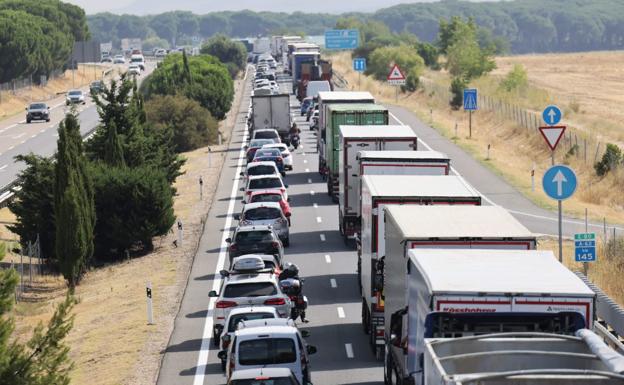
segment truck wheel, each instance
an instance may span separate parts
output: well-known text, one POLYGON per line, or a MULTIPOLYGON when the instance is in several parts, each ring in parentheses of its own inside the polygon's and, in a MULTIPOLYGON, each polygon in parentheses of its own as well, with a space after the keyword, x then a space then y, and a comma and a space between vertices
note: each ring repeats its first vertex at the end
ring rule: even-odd
POLYGON ((331 179, 329 178, 327 178, 327 192, 328 196, 332 197, 332 188, 331 179))
POLYGON ((393 366, 392 361, 389 354, 386 356, 384 368, 384 384, 387 385, 392 385, 393 383, 392 379, 393 375, 393 370, 394 370, 393 366))
POLYGON ((357 267, 358 286, 360 294, 362 293, 361 276, 361 256, 358 256, 357 267))
POLYGON ((369 327, 370 323, 368 315, 368 311, 367 307, 366 302, 363 298, 362 301, 362 307, 361 314, 363 330, 365 334, 369 334, 369 327))

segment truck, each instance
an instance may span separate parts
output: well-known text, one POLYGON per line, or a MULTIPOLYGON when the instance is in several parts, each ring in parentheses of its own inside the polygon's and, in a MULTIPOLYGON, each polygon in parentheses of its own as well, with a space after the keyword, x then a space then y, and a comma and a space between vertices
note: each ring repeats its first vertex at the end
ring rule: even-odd
POLYGON ((624 383, 624 357, 605 344, 598 335, 587 329, 580 329, 572 336, 548 333, 514 332, 452 338, 437 338, 425 339, 424 364, 424 385, 515 385, 526 384, 529 378, 532 385, 540 385, 597 384, 612 385, 624 383))
POLYGON ((275 129, 279 134, 283 142, 289 144, 289 132, 291 127, 290 98, 288 94, 258 95, 252 95, 252 103, 251 130, 262 129, 275 129))
POLYGON ((359 231, 360 201, 360 173, 357 158, 360 151, 365 150, 383 152, 384 150, 393 151, 403 150, 414 152, 417 148, 418 139, 411 127, 403 125, 371 126, 350 126, 342 125, 340 129, 340 138, 338 146, 338 181, 339 191, 338 195, 339 201, 339 226, 340 232, 346 239, 351 238, 359 231))
POLYGON ((280 55, 281 59, 284 64, 289 64, 288 58, 289 46, 289 45, 300 42, 304 42, 303 38, 299 36, 286 36, 282 38, 280 51, 280 55))
POLYGON ((284 36, 280 35, 278 36, 272 36, 270 44, 271 52, 272 56, 277 59, 275 60, 281 61, 282 57, 283 45, 284 40, 293 41, 301 41, 303 37, 297 36, 284 36))
POLYGON ((327 183, 327 191, 334 201, 338 203, 339 181, 339 175, 338 156, 340 140, 340 127, 348 125, 382 125, 387 126, 389 121, 389 113, 386 107, 376 104, 334 104, 326 108, 326 116, 325 127, 321 130, 322 152, 322 158, 319 158, 319 170, 326 179, 327 183))
POLYGON ((290 57, 289 63, 290 63, 289 69, 292 76, 293 84, 295 88, 301 79, 302 73, 302 63, 313 62, 320 60, 320 52, 294 52, 290 57))
POLYGON ((269 38, 265 37, 258 37, 253 43, 253 53, 257 54, 261 54, 270 52, 271 50, 271 42, 269 38))
POLYGON ((301 71, 300 78, 296 85, 296 90, 297 100, 302 101, 308 94, 308 87, 317 88, 315 97, 319 91, 333 91, 333 86, 331 81, 333 76, 332 64, 330 61, 322 60, 313 60, 311 61, 306 61, 301 63, 301 71))
POLYGON ((481 205, 482 201, 480 194, 465 182, 461 177, 453 175, 362 175, 361 180, 361 230, 358 236, 358 250, 357 271, 360 290, 362 294, 362 320, 364 329, 370 336, 370 344, 379 359, 384 343, 383 327, 384 323, 384 312, 383 295, 384 281, 383 268, 386 255, 386 214, 384 209, 389 205, 399 205, 400 209, 407 209, 415 205, 452 205, 454 209, 467 205, 481 205))
MULTIPOLYGON (((526 250, 450 249, 410 249, 405 254, 405 246, 400 240, 403 235, 387 231, 388 241, 385 275, 393 278, 385 281, 385 366, 384 375, 386 384, 395 383, 425 385, 423 374, 425 338, 456 338, 503 332, 530 332, 572 335, 579 330, 593 328, 595 293, 577 276, 556 260, 551 251, 526 250)), ((495 357, 490 363, 497 368, 498 363, 495 357)))

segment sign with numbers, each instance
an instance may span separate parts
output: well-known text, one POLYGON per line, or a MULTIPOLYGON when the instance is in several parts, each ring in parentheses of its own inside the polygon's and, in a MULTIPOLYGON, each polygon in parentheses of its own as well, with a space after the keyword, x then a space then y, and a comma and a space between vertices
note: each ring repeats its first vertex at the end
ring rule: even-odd
POLYGON ((579 234, 575 234, 574 238, 575 244, 575 262, 596 262, 596 244, 595 233, 581 233, 579 234))

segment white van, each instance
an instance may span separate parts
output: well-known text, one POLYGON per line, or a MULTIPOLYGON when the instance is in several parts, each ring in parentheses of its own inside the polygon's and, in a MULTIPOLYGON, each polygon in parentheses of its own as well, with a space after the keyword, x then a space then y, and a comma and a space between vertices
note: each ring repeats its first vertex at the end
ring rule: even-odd
POLYGON ((319 92, 331 91, 331 87, 329 82, 325 80, 321 80, 323 81, 310 81, 307 86, 306 93, 306 97, 310 97, 317 98, 319 92))
POLYGON ((141 71, 144 71, 145 69, 145 63, 144 56, 140 54, 134 54, 133 56, 132 54, 130 61, 130 65, 135 64, 139 67, 141 71))
POLYGON ((306 334, 299 331, 294 325, 294 321, 287 319, 267 319, 240 322, 237 330, 227 351, 223 350, 218 353, 218 358, 227 360, 226 369, 226 376, 229 380, 233 372, 238 370, 260 368, 284 368, 289 369, 293 372, 300 384, 307 384, 311 383, 309 360, 308 355, 316 353, 316 347, 306 344, 303 338, 306 334))

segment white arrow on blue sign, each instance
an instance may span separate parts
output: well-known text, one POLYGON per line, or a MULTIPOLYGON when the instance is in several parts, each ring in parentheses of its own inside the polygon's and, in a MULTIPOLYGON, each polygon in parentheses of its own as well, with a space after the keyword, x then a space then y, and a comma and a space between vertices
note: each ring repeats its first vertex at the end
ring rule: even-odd
POLYGON ((544 122, 548 125, 556 125, 561 121, 562 117, 562 112, 557 106, 553 105, 548 105, 544 110, 542 115, 544 122))
POLYGON ((574 193, 577 187, 577 179, 576 175, 572 169, 563 165, 555 165, 547 170, 543 177, 542 183, 545 193, 551 198, 557 200, 564 200, 570 198, 574 193))
POLYGON ((354 59, 353 60, 353 67, 354 71, 361 72, 365 72, 366 70, 366 59, 364 58, 356 58, 354 59))
POLYGON ((464 110, 469 111, 474 111, 478 109, 478 104, 477 102, 478 98, 477 89, 464 89, 463 98, 464 110))

